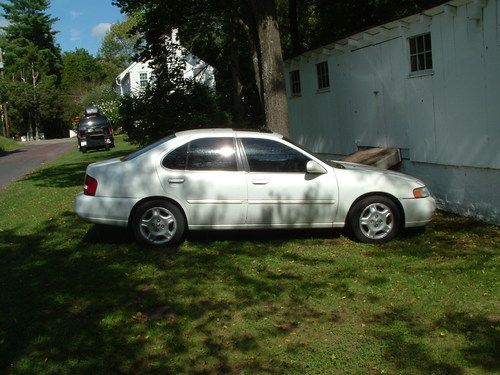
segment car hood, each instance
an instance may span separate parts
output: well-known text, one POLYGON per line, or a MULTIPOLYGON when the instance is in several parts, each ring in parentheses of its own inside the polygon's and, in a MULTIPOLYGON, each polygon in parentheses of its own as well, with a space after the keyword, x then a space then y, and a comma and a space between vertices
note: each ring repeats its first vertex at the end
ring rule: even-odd
POLYGON ((417 185, 425 186, 425 184, 420 180, 411 176, 402 173, 389 170, 385 170, 372 166, 348 162, 336 161, 341 165, 347 170, 363 173, 375 173, 383 175, 389 177, 403 179, 409 182, 419 184, 417 185))

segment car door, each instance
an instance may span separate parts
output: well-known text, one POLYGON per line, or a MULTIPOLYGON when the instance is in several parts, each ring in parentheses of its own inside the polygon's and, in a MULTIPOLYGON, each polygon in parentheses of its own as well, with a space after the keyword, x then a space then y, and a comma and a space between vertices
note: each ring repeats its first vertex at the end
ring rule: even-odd
POLYGON ((246 184, 245 171, 238 166, 242 164, 236 153, 235 139, 231 137, 211 137, 195 139, 185 144, 168 153, 163 160, 159 175, 163 188, 169 196, 179 201, 186 208, 190 228, 228 228, 241 226, 245 221, 246 199, 246 184))
POLYGON ((259 138, 242 137, 238 140, 244 151, 247 173, 248 205, 246 222, 248 226, 261 226, 269 225, 277 227, 331 227, 336 213, 338 191, 336 178, 334 172, 330 170, 323 174, 307 174, 305 165, 313 158, 284 141, 259 138))

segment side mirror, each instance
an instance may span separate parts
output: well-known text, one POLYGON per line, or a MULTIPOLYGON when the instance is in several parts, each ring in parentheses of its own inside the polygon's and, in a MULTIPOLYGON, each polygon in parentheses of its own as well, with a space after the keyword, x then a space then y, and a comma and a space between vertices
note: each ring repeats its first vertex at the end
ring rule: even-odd
POLYGON ((312 174, 323 174, 327 173, 327 170, 318 163, 312 160, 310 160, 309 162, 308 160, 306 167, 307 173, 312 174))

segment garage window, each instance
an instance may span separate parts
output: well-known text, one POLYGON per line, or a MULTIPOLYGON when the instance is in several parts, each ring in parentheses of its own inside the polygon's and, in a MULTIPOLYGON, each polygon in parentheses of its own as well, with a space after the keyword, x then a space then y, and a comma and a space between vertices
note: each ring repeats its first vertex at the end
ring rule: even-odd
POLYGON ((290 72, 290 82, 291 92, 292 96, 299 96, 301 93, 300 70, 295 70, 290 72))
POLYGON ((327 61, 325 61, 318 64, 316 64, 317 76, 318 88, 319 90, 326 89, 330 87, 329 76, 328 65, 327 61))
POLYGON ((429 33, 422 34, 409 38, 411 72, 417 72, 422 71, 429 70, 433 69, 431 34, 429 33))

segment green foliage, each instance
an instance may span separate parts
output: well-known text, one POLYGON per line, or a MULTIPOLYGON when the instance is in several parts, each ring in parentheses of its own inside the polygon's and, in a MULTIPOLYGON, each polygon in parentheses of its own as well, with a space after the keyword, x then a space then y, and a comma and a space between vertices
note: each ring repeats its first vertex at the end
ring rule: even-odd
POLYGON ((11 139, 0 136, 0 157, 2 152, 6 152, 15 150, 21 147, 21 145, 17 142, 11 139))
POLYGON ((136 54, 136 44, 139 38, 133 29, 136 27, 139 16, 138 14, 132 14, 126 18, 125 21, 112 24, 110 29, 103 38, 102 44, 97 55, 104 60, 110 62, 119 67, 124 68, 129 65, 136 54))
POLYGON ((108 117, 117 119, 117 95, 110 89, 111 85, 120 69, 111 62, 94 57, 83 49, 78 49, 74 51, 64 53, 62 57, 63 64, 62 87, 64 91, 64 118, 67 122, 73 116, 81 116, 85 107, 91 104, 95 104, 99 103, 106 108, 112 107, 109 103, 114 101, 114 110, 110 110, 113 114, 108 117))
POLYGON ((119 115, 122 126, 127 133, 131 141, 142 145, 150 143, 173 132, 186 129, 218 127, 227 125, 227 117, 217 106, 214 94, 205 86, 195 82, 186 82, 184 86, 170 90, 172 86, 163 87, 156 85, 148 88, 138 97, 123 97, 119 107, 119 115))
POLYGON ((2 83, 3 91, 7 88, 7 98, 9 102, 9 117, 11 121, 11 130, 15 133, 33 132, 36 128, 48 135, 60 135, 62 130, 61 125, 61 115, 62 109, 59 88, 61 77, 61 59, 59 47, 55 43, 54 38, 56 33, 53 29, 53 25, 56 19, 50 17, 47 13, 49 2, 45 0, 12 0, 0 4, 3 11, 2 15, 10 22, 4 28, 4 34, 0 40, 0 46, 5 50, 5 77, 2 83))

